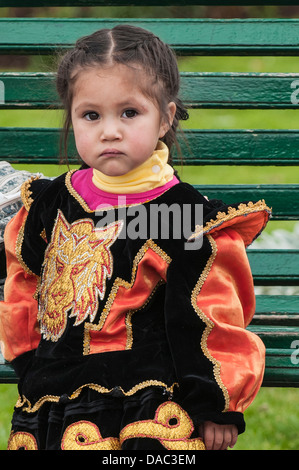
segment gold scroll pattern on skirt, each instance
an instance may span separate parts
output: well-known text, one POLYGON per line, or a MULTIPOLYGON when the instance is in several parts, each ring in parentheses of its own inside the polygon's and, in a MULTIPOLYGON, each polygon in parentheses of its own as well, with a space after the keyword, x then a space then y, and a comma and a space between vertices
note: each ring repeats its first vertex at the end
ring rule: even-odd
MULTIPOLYGON (((144 420, 131 423, 124 427, 121 432, 119 438, 113 437, 103 438, 97 426, 93 423, 89 421, 83 420, 70 424, 64 432, 61 444, 61 450, 121 450, 123 444, 126 440, 134 438, 144 438, 157 439, 163 447, 169 450, 205 450, 204 444, 200 438, 190 438, 194 428, 192 421, 187 413, 176 403, 169 401, 161 404, 156 411, 154 419, 144 420)), ((8 450, 38 450, 37 444, 36 440, 32 434, 25 432, 12 432, 8 444, 8 450)))

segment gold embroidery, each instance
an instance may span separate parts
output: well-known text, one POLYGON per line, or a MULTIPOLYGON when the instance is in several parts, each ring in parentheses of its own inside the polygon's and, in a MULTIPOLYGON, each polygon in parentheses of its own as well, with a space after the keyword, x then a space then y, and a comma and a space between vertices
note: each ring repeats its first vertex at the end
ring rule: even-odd
POLYGON ((192 421, 186 411, 181 408, 178 404, 169 401, 161 404, 156 411, 154 420, 148 420, 140 421, 128 424, 120 433, 120 439, 121 445, 126 439, 137 438, 146 438, 157 439, 167 450, 204 450, 205 448, 204 444, 200 438, 190 438, 194 428, 192 421))
POLYGON ((40 176, 32 176, 32 177, 23 183, 21 187, 21 198, 25 208, 28 212, 30 208, 32 203, 33 203, 33 199, 31 198, 32 192, 29 188, 30 188, 32 181, 36 180, 40 178, 40 176))
POLYGON ((67 188, 69 192, 77 201, 85 211, 91 213, 96 211, 92 210, 91 210, 85 201, 80 195, 73 187, 71 181, 72 175, 78 170, 74 169, 66 173, 65 182, 67 188))
MULTIPOLYGON (((88 355, 90 351, 90 331, 101 331, 108 316, 118 291, 120 287, 124 287, 126 289, 130 289, 134 284, 139 263, 149 248, 150 248, 162 258, 169 265, 172 259, 156 244, 149 238, 134 258, 131 277, 131 282, 128 282, 120 278, 116 278, 112 287, 98 324, 86 323, 84 325, 83 355, 88 355)), ((134 312, 145 306, 147 304, 143 304, 140 308, 128 311, 126 318, 127 338, 126 349, 131 349, 133 341, 131 323, 131 318, 134 312)), ((155 289, 160 285, 163 280, 160 280, 155 287, 155 289)), ((151 297, 148 297, 146 303, 148 303, 151 297)))
POLYGON ((33 435, 27 432, 17 432, 15 433, 12 431, 9 438, 7 450, 38 450, 38 448, 36 440, 33 435))
POLYGON ((207 222, 205 226, 197 225, 194 233, 189 237, 188 241, 208 233, 215 228, 216 228, 225 222, 229 221, 236 217, 240 216, 244 216, 253 213, 263 211, 267 211, 270 215, 271 210, 266 204, 264 200, 261 200, 255 203, 251 202, 247 204, 242 203, 237 207, 239 208, 229 207, 227 213, 223 212, 218 212, 215 220, 211 220, 207 222))
POLYGON ((15 250, 16 256, 20 264, 26 273, 36 276, 37 278, 40 276, 38 276, 30 270, 30 269, 26 264, 23 259, 21 252, 24 238, 24 232, 26 220, 26 218, 19 230, 16 240, 15 250))
POLYGON ((45 227, 40 234, 41 238, 47 243, 47 239, 45 227))
MULTIPOLYGON (((41 397, 33 406, 30 402, 25 396, 19 397, 15 406, 17 408, 23 408, 22 412, 33 413, 37 411, 43 404, 47 402, 58 403, 60 399, 60 396, 52 395, 47 395, 43 397, 41 397)), ((138 383, 126 392, 121 386, 117 388, 122 392, 124 396, 132 396, 137 392, 145 388, 153 386, 161 387, 165 389, 168 393, 173 394, 174 388, 179 385, 176 383, 174 383, 170 386, 168 386, 163 382, 156 380, 149 380, 138 383)), ((90 383, 81 386, 67 398, 71 400, 77 398, 83 390, 85 388, 89 388, 99 393, 106 394, 113 392, 113 388, 109 389, 100 385, 92 383, 90 383)))
POLYGON ((101 434, 98 427, 94 423, 87 421, 83 420, 72 424, 68 426, 64 433, 61 444, 61 449, 64 450, 121 450, 119 439, 111 437, 106 438, 102 438, 101 434))
POLYGON ((44 338, 56 341, 60 338, 65 329, 68 311, 70 317, 76 317, 74 325, 78 325, 90 316, 92 322, 98 310, 98 302, 104 298, 106 286, 106 279, 112 276, 113 262, 110 248, 117 238, 122 228, 123 221, 117 221, 104 228, 95 228, 92 219, 81 219, 69 224, 59 209, 52 233, 51 241, 46 250, 43 268, 38 317, 44 338))
POLYGON ((200 309, 197 304, 197 299, 200 292, 206 280, 211 269, 217 253, 217 247, 216 243, 211 235, 207 235, 210 244, 212 249, 211 255, 197 283, 192 292, 191 297, 191 302, 194 309, 200 318, 206 325, 201 341, 201 348, 204 354, 214 365, 213 370, 214 376, 217 382, 223 393, 225 401, 225 406, 223 411, 227 411, 229 406, 229 397, 228 392, 226 388, 221 379, 220 373, 220 369, 221 365, 210 353, 207 344, 208 337, 214 326, 214 324, 200 309))

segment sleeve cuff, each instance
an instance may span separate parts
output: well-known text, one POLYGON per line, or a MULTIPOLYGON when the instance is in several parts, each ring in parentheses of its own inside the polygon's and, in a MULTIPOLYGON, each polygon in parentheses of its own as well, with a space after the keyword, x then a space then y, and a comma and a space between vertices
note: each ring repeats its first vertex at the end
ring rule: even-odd
POLYGON ((201 424, 206 421, 210 421, 216 424, 227 425, 231 424, 236 426, 238 430, 238 434, 242 434, 245 430, 245 422, 243 413, 239 412, 210 412, 202 412, 197 414, 190 412, 191 418, 192 416, 194 426, 197 427, 201 424))

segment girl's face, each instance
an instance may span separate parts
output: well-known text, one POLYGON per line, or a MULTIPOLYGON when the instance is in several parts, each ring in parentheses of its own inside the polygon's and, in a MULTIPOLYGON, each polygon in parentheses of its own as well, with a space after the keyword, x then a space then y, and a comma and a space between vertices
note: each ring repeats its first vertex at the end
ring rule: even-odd
MULTIPOLYGON (((119 176, 127 173, 140 165, 148 159, 156 148, 159 139, 165 135, 170 126, 161 117, 160 112, 153 102, 142 92, 138 82, 139 73, 124 65, 118 64, 107 68, 93 67, 80 72, 74 86, 73 100, 71 110, 72 122, 77 150, 83 161, 89 166, 96 169, 109 176, 119 176)), ((169 110, 169 121, 171 124, 175 113, 175 105, 172 101, 168 106, 169 110)))

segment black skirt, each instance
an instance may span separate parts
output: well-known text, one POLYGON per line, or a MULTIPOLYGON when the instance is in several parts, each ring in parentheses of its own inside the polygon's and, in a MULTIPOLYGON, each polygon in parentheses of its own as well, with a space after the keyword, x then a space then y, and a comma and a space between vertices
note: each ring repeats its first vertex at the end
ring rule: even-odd
POLYGON ((187 413, 176 401, 169 399, 163 390, 151 389, 144 390, 130 397, 118 396, 102 396, 92 390, 88 389, 83 392, 78 399, 70 401, 67 397, 62 396, 59 403, 46 402, 34 413, 28 413, 21 408, 15 408, 12 420, 12 429, 8 444, 8 450, 159 450, 203 450, 204 446, 192 421, 187 413))

